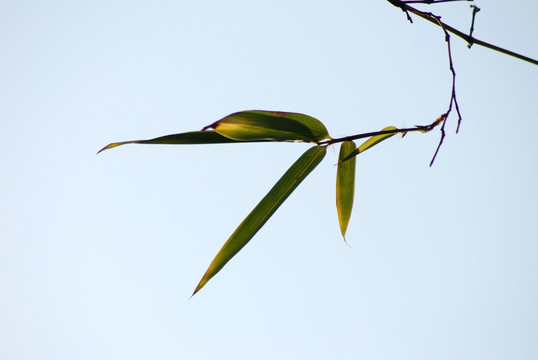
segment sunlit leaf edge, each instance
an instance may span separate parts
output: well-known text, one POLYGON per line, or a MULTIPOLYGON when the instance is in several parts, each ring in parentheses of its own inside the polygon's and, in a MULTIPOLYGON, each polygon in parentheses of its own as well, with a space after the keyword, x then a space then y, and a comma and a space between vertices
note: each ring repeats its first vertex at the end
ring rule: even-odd
POLYGON ((205 127, 203 130, 211 128, 222 135, 238 141, 253 140, 288 141, 311 142, 316 143, 330 137, 326 128, 322 122, 308 115, 298 113, 258 110, 251 110, 233 113, 205 127))

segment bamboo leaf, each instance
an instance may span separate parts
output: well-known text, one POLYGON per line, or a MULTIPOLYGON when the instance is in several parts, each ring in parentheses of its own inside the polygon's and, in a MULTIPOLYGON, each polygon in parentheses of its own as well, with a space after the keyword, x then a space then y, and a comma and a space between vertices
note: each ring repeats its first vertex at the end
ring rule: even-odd
POLYGON ((287 171, 237 228, 222 247, 211 263, 194 291, 193 295, 197 293, 206 283, 224 267, 227 262, 243 248, 274 213, 278 208, 316 166, 321 162, 325 155, 327 147, 315 146, 305 152, 287 171))
MULTIPOLYGON (((342 160, 338 160, 341 162, 345 162, 370 148, 376 145, 382 141, 387 139, 395 135, 395 133, 390 134, 385 134, 373 136, 367 140, 342 160)), ((380 131, 397 130, 397 128, 393 126, 388 126, 380 131)))
POLYGON ((319 120, 307 115, 297 113, 254 110, 239 112, 229 115, 218 121, 204 128, 203 130, 211 128, 222 135, 234 140, 243 141, 261 140, 280 141, 312 142, 316 143, 322 140, 330 138, 327 129, 319 120))
MULTIPOLYGON (((113 148, 121 145, 130 144, 206 144, 229 143, 237 143, 240 141, 233 140, 222 135, 214 131, 194 131, 169 135, 147 140, 135 140, 112 143, 99 150, 99 153, 105 150, 113 148)), ((264 140, 252 140, 251 142, 260 142, 264 140)))
POLYGON ((356 157, 354 157, 348 161, 342 161, 356 149, 356 144, 352 141, 346 141, 341 144, 339 156, 339 161, 337 169, 336 190, 336 202, 338 218, 341 232, 344 239, 351 215, 354 200, 355 184, 355 177, 356 157))

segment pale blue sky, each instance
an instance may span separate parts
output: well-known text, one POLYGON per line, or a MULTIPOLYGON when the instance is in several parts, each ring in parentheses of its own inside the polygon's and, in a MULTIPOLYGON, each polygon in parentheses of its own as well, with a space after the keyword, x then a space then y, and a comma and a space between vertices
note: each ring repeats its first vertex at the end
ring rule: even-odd
MULTIPOLYGON (((126 146, 95 156, 96 150, 113 141, 140 139, 199 129, 234 111, 256 109, 303 112, 322 120, 333 137, 378 130, 390 124, 399 127, 430 123, 446 110, 451 83, 443 34, 438 28, 417 18, 411 26, 402 12, 385 1, 104 1, 4 1, 0 3, 0 117, 2 126, 0 192, 0 359, 475 359, 536 359, 538 355, 538 121, 538 67, 453 39, 458 98, 464 119, 459 135, 454 134, 456 118, 450 118, 447 138, 433 168, 427 167, 439 139, 438 131, 392 138, 358 158, 356 201, 345 244, 340 237, 334 199, 336 148, 328 151, 327 157, 238 256, 195 297, 188 299, 212 258, 240 222, 308 145, 300 144, 258 144, 198 146, 126 146)), ((538 59, 537 1, 480 1, 475 36, 538 59)), ((440 13, 446 21, 466 31, 470 22, 469 2, 423 7, 440 13)))

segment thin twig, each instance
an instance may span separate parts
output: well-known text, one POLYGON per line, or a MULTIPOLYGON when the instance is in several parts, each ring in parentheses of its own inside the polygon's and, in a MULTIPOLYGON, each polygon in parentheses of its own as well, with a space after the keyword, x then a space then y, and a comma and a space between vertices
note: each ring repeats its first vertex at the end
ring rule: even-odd
POLYGON ((400 133, 405 134, 409 132, 420 132, 424 133, 428 132, 432 130, 444 121, 445 114, 443 114, 433 122, 428 125, 418 125, 412 128, 406 128, 389 130, 385 130, 358 134, 339 138, 333 138, 316 143, 321 146, 326 146, 346 141, 350 141, 359 139, 381 135, 387 135, 400 133))
POLYGON ((449 61, 449 68, 451 72, 452 76, 452 84, 451 95, 447 112, 444 114, 441 129, 441 137, 439 143, 432 159, 430 163, 430 168, 434 162, 442 144, 446 135, 445 128, 446 122, 452 110, 452 106, 454 105, 456 109, 458 116, 458 123, 456 133, 458 133, 462 119, 457 100, 456 93, 456 74, 453 63, 452 56, 451 48, 450 35, 446 29, 445 29, 440 17, 433 14, 429 14, 437 20, 444 33, 447 44, 448 57, 449 61))
MULTIPOLYGON (((528 57, 511 51, 475 38, 456 29, 449 25, 445 23, 441 22, 445 30, 463 39, 469 43, 476 44, 490 49, 519 59, 533 64, 538 66, 538 60, 533 59, 528 57)), ((440 26, 440 24, 436 19, 431 17, 428 13, 420 11, 408 5, 404 2, 399 0, 386 0, 393 5, 399 8, 403 11, 407 13, 411 13, 423 18, 428 21, 440 26)))
POLYGON ((445 130, 446 121, 447 117, 447 114, 443 114, 442 117, 443 118, 442 123, 441 130, 440 128, 441 133, 441 137, 435 152, 433 156, 429 166, 431 167, 443 143, 444 139, 446 135, 445 130))

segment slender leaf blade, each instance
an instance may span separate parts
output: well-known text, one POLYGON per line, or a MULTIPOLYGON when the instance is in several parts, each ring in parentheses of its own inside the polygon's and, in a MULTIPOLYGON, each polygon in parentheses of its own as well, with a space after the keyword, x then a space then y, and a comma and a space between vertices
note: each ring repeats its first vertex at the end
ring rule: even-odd
MULTIPOLYGON (((237 143, 240 141, 233 140, 214 131, 194 131, 168 135, 146 140, 135 140, 111 143, 100 150, 98 153, 108 149, 127 144, 191 144, 189 145, 198 144, 206 144, 229 143, 237 143)), ((254 140, 248 142, 260 142, 264 140, 254 140)))
MULTIPOLYGON (((345 162, 370 148, 387 139, 395 135, 395 132, 390 134, 385 134, 373 136, 368 139, 352 152, 342 160, 339 162, 345 162)), ((388 126, 381 130, 382 131, 397 130, 397 128, 393 126, 388 126)))
POLYGON ((339 162, 337 168, 336 191, 336 202, 339 224, 342 235, 344 239, 351 215, 353 206, 355 189, 355 177, 356 157, 354 157, 348 161, 342 161, 356 149, 356 144, 352 141, 343 141, 340 147, 339 162))
POLYGON ((264 140, 277 141, 312 142, 316 143, 322 140, 330 138, 326 127, 318 120, 310 116, 298 113, 253 110, 234 113, 204 128, 204 130, 210 128, 223 135, 232 139, 240 141, 264 140))
MULTIPOLYGON (((363 143, 358 147, 359 152, 363 152, 370 148, 387 139, 395 135, 395 133, 391 134, 387 134, 377 135, 370 138, 363 143)), ((380 131, 398 130, 397 129, 397 128, 393 126, 387 126, 380 131)))
POLYGON ((193 295, 197 293, 206 283, 224 267, 226 263, 242 249, 252 238, 287 198, 323 159, 326 153, 326 147, 318 146, 314 146, 305 152, 287 171, 237 228, 222 247, 211 263, 194 291, 193 295))

